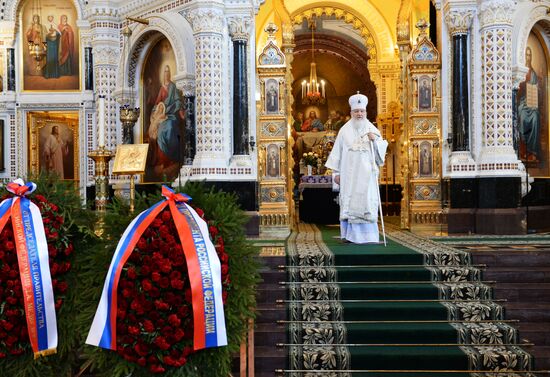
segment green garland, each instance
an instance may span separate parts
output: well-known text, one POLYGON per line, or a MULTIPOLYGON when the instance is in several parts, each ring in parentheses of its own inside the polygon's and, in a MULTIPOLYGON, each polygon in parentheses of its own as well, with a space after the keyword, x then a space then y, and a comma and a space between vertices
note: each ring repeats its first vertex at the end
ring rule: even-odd
MULTIPOLYGON (((230 372, 232 355, 238 352, 240 344, 245 335, 248 319, 254 317, 255 301, 255 287, 259 280, 257 252, 245 239, 243 229, 247 218, 238 206, 234 195, 211 189, 207 191, 202 183, 189 183, 180 190, 192 197, 192 203, 203 210, 208 218, 220 231, 225 241, 225 249, 229 256, 230 275, 232 280, 230 295, 225 308, 225 314, 228 339, 228 346, 200 351, 189 356, 188 361, 183 367, 167 371, 162 376, 176 377, 191 376, 227 376, 230 372)), ((137 195, 134 214, 130 214, 128 206, 118 200, 114 200, 105 218, 105 241, 99 242, 89 252, 79 253, 78 262, 82 266, 78 291, 80 292, 77 321, 77 332, 82 335, 81 344, 85 339, 98 303, 108 267, 120 236, 131 221, 136 215, 161 199, 160 194, 144 196, 137 195)), ((122 377, 130 374, 134 377, 151 376, 149 371, 125 360, 115 352, 85 345, 81 355, 86 373, 99 377, 122 377)))

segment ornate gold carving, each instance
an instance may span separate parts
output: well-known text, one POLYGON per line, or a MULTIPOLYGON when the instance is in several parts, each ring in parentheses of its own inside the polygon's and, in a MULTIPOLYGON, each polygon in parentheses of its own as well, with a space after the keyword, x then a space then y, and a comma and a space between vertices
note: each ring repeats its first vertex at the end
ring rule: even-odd
POLYGON ((248 41, 249 34, 249 29, 252 22, 251 17, 245 16, 238 16, 228 18, 228 25, 231 38, 235 41, 238 40, 244 41, 248 41))
POLYGON ((294 34, 293 25, 290 23, 283 23, 282 27, 283 45, 283 46, 290 45, 294 46, 294 34))
POLYGON ((398 16, 397 29, 397 42, 410 42, 410 25, 409 21, 411 13, 411 0, 402 0, 398 16))
POLYGON ((365 45, 368 51, 369 57, 375 61, 377 57, 377 51, 375 42, 373 37, 366 25, 361 20, 351 13, 342 9, 334 7, 314 7, 316 8, 311 8, 295 16, 292 20, 293 24, 298 24, 302 23, 304 18, 310 22, 314 17, 319 18, 324 14, 328 17, 334 16, 337 19, 342 20, 351 25, 361 34, 365 41, 365 45))
POLYGON ((516 5, 514 0, 485 0, 480 5, 480 22, 481 28, 491 25, 498 24, 507 24, 511 26, 516 5))
POLYGON ((452 35, 463 34, 468 34, 474 15, 474 11, 471 9, 454 9, 449 11, 445 15, 445 21, 452 35))

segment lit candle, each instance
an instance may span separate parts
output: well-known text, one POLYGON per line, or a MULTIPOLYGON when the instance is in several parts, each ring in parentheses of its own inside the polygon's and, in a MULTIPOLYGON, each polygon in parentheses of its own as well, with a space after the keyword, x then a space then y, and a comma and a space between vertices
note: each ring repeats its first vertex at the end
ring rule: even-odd
POLYGON ((316 86, 316 94, 319 93, 319 83, 317 83, 316 86))
POLYGON ((321 80, 322 96, 323 97, 325 97, 325 81, 323 80, 321 80))
POLYGON ((98 113, 98 119, 97 123, 98 127, 98 143, 100 148, 105 146, 105 100, 104 96, 99 96, 98 113))
POLYGON ((307 83, 307 91, 306 91, 308 95, 310 92, 310 83, 307 83))

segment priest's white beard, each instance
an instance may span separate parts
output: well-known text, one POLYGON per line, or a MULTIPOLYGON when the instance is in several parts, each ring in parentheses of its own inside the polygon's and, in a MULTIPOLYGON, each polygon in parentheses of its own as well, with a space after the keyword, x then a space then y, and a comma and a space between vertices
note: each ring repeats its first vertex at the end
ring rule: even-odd
POLYGON ((366 118, 359 119, 351 118, 351 124, 353 127, 355 131, 365 130, 367 127, 367 122, 366 118))

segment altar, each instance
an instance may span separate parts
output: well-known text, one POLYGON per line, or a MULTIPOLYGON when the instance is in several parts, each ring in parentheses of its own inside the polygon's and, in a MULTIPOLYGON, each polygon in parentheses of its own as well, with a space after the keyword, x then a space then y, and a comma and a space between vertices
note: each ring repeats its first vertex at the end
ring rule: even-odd
POLYGON ((338 193, 332 190, 332 177, 329 175, 305 175, 301 177, 298 188, 300 193, 299 210, 299 220, 307 223, 326 224, 335 224, 339 223, 339 216, 338 193))

